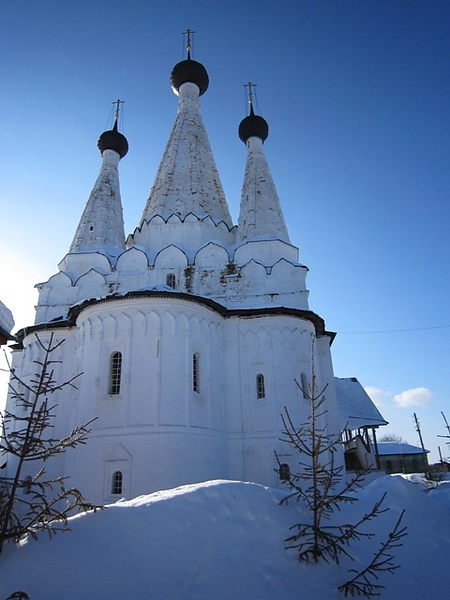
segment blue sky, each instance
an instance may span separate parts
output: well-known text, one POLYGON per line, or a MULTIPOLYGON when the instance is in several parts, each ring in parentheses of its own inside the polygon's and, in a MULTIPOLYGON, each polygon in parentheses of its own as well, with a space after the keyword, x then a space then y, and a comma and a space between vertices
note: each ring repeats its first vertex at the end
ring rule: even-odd
POLYGON ((450 418, 447 372, 450 353, 449 277, 450 247, 448 240, 450 173, 449 165, 450 115, 450 2, 442 0, 364 0, 196 1, 105 1, 24 0, 2 4, 0 30, 0 122, 1 126, 0 195, 2 234, 0 245, 0 299, 12 309, 19 328, 31 323, 36 296, 33 285, 50 277, 67 251, 99 168, 98 136, 108 126, 112 100, 124 98, 123 129, 131 148, 121 164, 121 185, 127 234, 137 225, 173 123, 177 102, 167 83, 171 69, 183 56, 182 30, 195 29, 193 57, 202 62, 210 74, 210 88, 202 98, 202 113, 233 218, 237 222, 246 152, 236 133, 246 109, 243 82, 256 81, 257 109, 267 120, 271 129, 265 148, 293 243, 300 247, 300 258, 309 268, 310 307, 338 334, 332 348, 336 376, 357 376, 378 400, 383 414, 391 424, 385 431, 398 433, 414 444, 418 441, 412 414, 417 412, 426 444, 436 460, 438 443, 446 455, 442 411, 450 418))

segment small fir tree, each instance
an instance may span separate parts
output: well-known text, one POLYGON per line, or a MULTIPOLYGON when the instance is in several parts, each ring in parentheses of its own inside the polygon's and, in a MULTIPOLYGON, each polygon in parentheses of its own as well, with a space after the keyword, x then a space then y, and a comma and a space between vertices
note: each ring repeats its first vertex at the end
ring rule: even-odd
POLYGON ((14 466, 13 472, 9 477, 0 476, 0 553, 7 542, 18 541, 26 536, 36 539, 39 531, 45 530, 50 537, 58 531, 67 531, 67 517, 78 512, 100 508, 86 501, 77 488, 66 488, 66 477, 47 478, 44 464, 50 459, 85 442, 90 430, 90 422, 75 428, 66 437, 53 437, 56 404, 50 403, 49 398, 67 386, 74 387, 78 375, 60 384, 55 380, 54 367, 59 361, 53 359, 54 353, 64 341, 55 342, 52 333, 48 341, 43 341, 36 335, 37 342, 44 358, 34 361, 36 372, 28 381, 18 376, 8 363, 10 378, 9 388, 14 403, 12 411, 6 410, 2 416, 3 432, 0 441, 0 450, 14 466))
MULTIPOLYGON (((326 422, 325 395, 327 386, 318 391, 313 360, 311 383, 304 386, 295 380, 296 385, 305 401, 309 403, 309 415, 306 422, 296 426, 287 408, 281 416, 284 429, 281 440, 289 445, 299 459, 299 469, 297 473, 290 473, 285 482, 292 491, 280 503, 286 503, 293 498, 306 506, 309 519, 291 527, 292 534, 285 541, 287 549, 295 549, 301 562, 318 562, 322 560, 338 564, 343 556, 354 559, 350 551, 350 543, 372 538, 374 534, 365 530, 364 526, 388 510, 383 505, 386 493, 375 503, 370 511, 355 522, 338 524, 329 520, 344 504, 357 502, 357 496, 353 493, 361 487, 366 471, 359 471, 347 479, 344 465, 337 462, 338 452, 342 446, 342 432, 335 434, 329 432, 326 422)), ((352 571, 353 577, 338 589, 346 595, 361 595, 372 598, 383 586, 372 581, 383 571, 392 572, 398 568, 393 561, 392 549, 401 545, 400 539, 406 535, 406 528, 401 526, 403 512, 387 540, 374 556, 369 565, 360 571, 352 571)), ((280 458, 276 455, 280 472, 283 468, 280 458)))

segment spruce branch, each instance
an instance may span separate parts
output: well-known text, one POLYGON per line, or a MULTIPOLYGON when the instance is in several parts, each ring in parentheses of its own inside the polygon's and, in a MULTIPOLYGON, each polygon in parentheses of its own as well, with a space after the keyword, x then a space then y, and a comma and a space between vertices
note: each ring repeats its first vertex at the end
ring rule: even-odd
POLYGON ((394 563, 394 559, 393 550, 403 545, 402 539, 407 535, 407 527, 401 525, 405 511, 403 510, 397 520, 393 530, 389 533, 387 538, 380 546, 367 567, 360 571, 352 569, 348 573, 355 573, 354 577, 338 587, 338 590, 344 593, 345 597, 349 595, 354 596, 363 596, 367 598, 380 595, 380 590, 384 589, 385 586, 377 582, 380 573, 385 572, 393 573, 401 566, 394 563))

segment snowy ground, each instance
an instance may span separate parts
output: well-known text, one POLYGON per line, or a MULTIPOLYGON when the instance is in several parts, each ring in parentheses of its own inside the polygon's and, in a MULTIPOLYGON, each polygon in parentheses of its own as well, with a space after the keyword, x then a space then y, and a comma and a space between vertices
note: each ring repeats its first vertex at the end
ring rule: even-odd
MULTIPOLYGON (((43 535, 38 542, 29 541, 21 547, 7 546, 0 557, 0 600, 5 600, 13 591, 26 590, 31 600, 142 600, 146 599, 169 600, 329 600, 343 598, 336 588, 348 579, 348 569, 366 563, 378 547, 379 542, 356 544, 353 549, 355 564, 344 560, 340 566, 323 564, 315 565, 300 564, 294 552, 285 550, 283 540, 288 534, 288 528, 300 520, 300 505, 279 506, 279 501, 287 492, 242 482, 214 481, 156 493, 112 505, 97 513, 77 516, 70 523, 72 531, 49 540, 43 535)), ((401 510, 406 508, 405 523, 409 530, 402 547, 396 550, 396 560, 401 566, 394 575, 384 574, 379 581, 386 586, 381 595, 383 599, 417 599, 426 597, 435 600, 449 598, 448 558, 450 554, 450 482, 441 483, 436 489, 425 491, 420 483, 410 481, 400 476, 387 476, 373 482, 359 493, 359 501, 336 515, 344 520, 350 511, 355 516, 367 512, 386 490, 389 511, 373 522, 378 541, 391 530, 401 510)))

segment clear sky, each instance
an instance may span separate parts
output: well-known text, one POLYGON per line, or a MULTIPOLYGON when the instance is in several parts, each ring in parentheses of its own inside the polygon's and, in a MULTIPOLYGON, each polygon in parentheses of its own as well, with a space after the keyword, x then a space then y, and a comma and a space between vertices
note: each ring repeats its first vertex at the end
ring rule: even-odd
POLYGON ((203 117, 234 221, 237 222, 246 151, 236 132, 246 110, 243 83, 257 82, 257 111, 267 119, 271 130, 265 148, 293 243, 300 247, 300 260, 309 267, 310 308, 325 318, 328 329, 338 334, 332 348, 335 372, 340 377, 357 376, 376 401, 390 425, 385 429, 418 444, 412 413, 418 415, 426 445, 435 461, 439 444, 444 455, 450 454, 441 435, 447 434, 440 412, 450 417, 448 373, 450 350, 449 279, 450 163, 450 2, 446 0, 233 0, 223 1, 57 0, 0 2, 0 199, 2 232, 0 242, 0 299, 13 311, 17 328, 32 324, 37 295, 32 286, 56 273, 58 263, 66 254, 101 163, 96 144, 99 134, 111 125, 111 101, 124 98, 123 129, 131 149, 120 165, 121 186, 127 234, 137 226, 173 123, 177 101, 168 84, 171 68, 184 57, 182 30, 195 29, 193 57, 206 65, 211 85, 201 101, 203 117))

